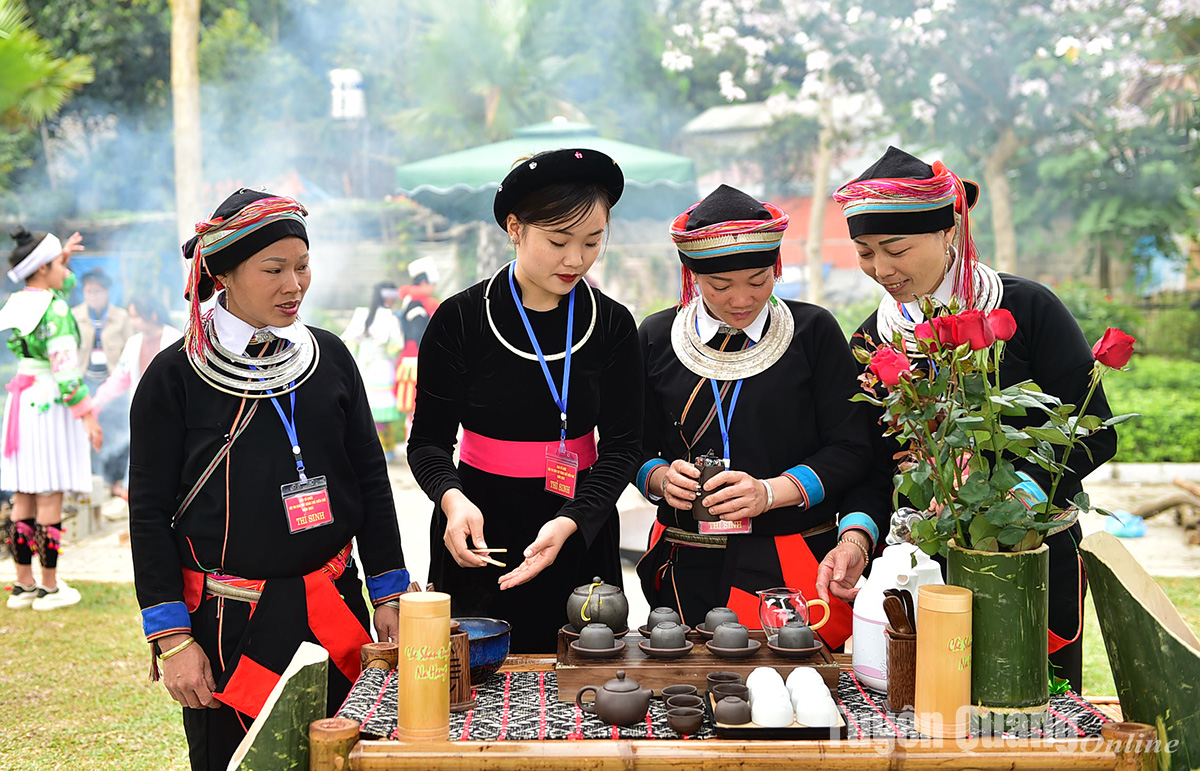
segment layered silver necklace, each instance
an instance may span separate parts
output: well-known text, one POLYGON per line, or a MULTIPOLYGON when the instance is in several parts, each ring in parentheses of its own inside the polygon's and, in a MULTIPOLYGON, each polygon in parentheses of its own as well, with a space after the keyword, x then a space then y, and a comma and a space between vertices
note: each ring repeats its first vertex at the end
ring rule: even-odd
MULTIPOLYGON (((880 339, 873 342, 879 345, 890 344, 896 332, 900 332, 907 352, 911 356, 924 357, 917 344, 915 336, 915 327, 918 322, 908 317, 903 311, 900 304, 890 296, 885 296, 881 301, 877 311, 876 324, 880 339)), ((973 267, 974 299, 973 309, 987 313, 999 307, 1003 297, 1003 287, 999 274, 984 263, 976 263, 973 267)), ((946 279, 951 279, 952 264, 947 270, 946 279)))
POLYGON ((790 345, 794 331, 794 317, 786 305, 773 296, 769 300, 769 324, 761 339, 755 345, 736 351, 720 351, 707 345, 699 337, 696 320, 701 298, 697 298, 676 314, 671 331, 672 348, 680 361, 688 370, 702 377, 725 381, 751 377, 768 369, 781 358, 790 345))
POLYGON ((305 333, 298 342, 288 342, 277 352, 266 356, 256 357, 234 352, 222 346, 215 332, 212 318, 202 321, 202 329, 208 343, 199 356, 188 353, 188 359, 193 369, 208 385, 226 394, 253 399, 260 399, 286 394, 298 388, 315 372, 320 356, 318 344, 308 327, 298 324, 305 333))

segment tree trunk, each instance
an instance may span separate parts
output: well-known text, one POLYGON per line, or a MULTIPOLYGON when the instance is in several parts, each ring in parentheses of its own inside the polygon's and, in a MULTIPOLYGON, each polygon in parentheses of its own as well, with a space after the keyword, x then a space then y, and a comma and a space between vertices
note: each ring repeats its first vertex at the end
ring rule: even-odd
POLYGON ((996 270, 1015 274, 1017 257, 1015 228, 1013 222, 1011 188, 1006 174, 1008 163, 1020 148, 1021 143, 1012 128, 1006 128, 985 161, 984 178, 991 205, 995 245, 994 266, 996 270))
POLYGON ((829 196, 828 190, 832 153, 833 133, 832 99, 828 94, 828 75, 826 75, 827 87, 819 103, 819 122, 818 145, 813 168, 813 184, 810 215, 806 245, 807 259, 807 301, 819 305, 824 303, 823 270, 823 237, 825 214, 829 196))
POLYGON ((174 125, 176 222, 178 242, 183 243, 194 234, 194 223, 203 216, 201 193, 202 181, 200 103, 198 63, 197 57, 200 13, 200 0, 171 0, 172 22, 171 55, 171 71, 174 125))

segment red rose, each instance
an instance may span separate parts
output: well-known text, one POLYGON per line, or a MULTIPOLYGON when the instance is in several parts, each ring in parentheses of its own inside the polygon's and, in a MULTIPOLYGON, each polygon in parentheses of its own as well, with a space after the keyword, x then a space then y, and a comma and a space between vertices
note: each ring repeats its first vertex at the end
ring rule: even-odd
POLYGON ((958 317, 953 315, 947 315, 945 316, 935 317, 931 322, 933 329, 936 333, 939 343, 951 347, 956 347, 961 343, 957 338, 957 327, 958 317))
POLYGON ((914 335, 916 340, 933 342, 937 341, 938 337, 933 328, 930 322, 923 322, 915 325, 914 330, 914 335))
POLYGON ((1013 316, 1008 310, 1000 308, 992 311, 987 314, 987 321, 996 339, 1004 341, 1010 340, 1015 333, 1017 325, 1013 316))
POLYGON ((1132 355, 1136 339, 1118 329, 1109 327, 1101 338, 1092 348, 1093 355, 1097 361, 1113 369, 1122 369, 1129 361, 1132 355))
POLYGON ((958 315, 956 344, 969 343, 971 350, 980 350, 991 346, 997 338, 989 325, 987 317, 979 310, 968 310, 958 315))
POLYGON ((886 386, 890 388, 896 386, 899 382, 901 377, 911 373, 911 364, 903 353, 891 347, 881 347, 874 353, 868 365, 868 369, 886 386))

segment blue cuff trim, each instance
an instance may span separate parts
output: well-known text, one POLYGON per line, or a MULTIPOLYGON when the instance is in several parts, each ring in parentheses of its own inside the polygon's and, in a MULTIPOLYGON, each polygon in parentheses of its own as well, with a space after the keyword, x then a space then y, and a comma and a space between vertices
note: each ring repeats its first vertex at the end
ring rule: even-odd
POLYGON ((871 539, 872 545, 877 544, 879 539, 878 526, 869 516, 861 512, 852 512, 841 517, 839 523, 839 536, 849 529, 860 529, 866 532, 871 539))
POLYGON ((809 466, 801 464, 788 469, 785 474, 791 476, 800 487, 807 501, 807 508, 812 508, 823 501, 825 494, 823 486, 818 476, 809 466))
POLYGON ((635 485, 641 494, 650 500, 651 494, 647 486, 653 471, 660 467, 670 465, 665 460, 658 458, 649 460, 640 468, 636 476, 635 485))
POLYGON ((180 601, 162 603, 142 610, 144 635, 149 639, 169 631, 191 630, 190 616, 184 602, 180 601))
POLYGON ((410 578, 407 569, 401 568, 386 572, 377 576, 366 576, 366 584, 372 604, 378 604, 395 598, 406 591, 410 583, 410 578))
POLYGON ((1026 472, 1018 471, 1016 475, 1024 481, 1013 487, 1012 491, 1015 497, 1019 500, 1028 508, 1047 501, 1047 495, 1038 483, 1036 483, 1026 472))

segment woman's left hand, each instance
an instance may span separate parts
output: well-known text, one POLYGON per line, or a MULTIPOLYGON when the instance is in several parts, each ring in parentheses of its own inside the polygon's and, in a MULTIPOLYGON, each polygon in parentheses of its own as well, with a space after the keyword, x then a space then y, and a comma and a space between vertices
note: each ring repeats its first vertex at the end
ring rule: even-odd
POLYGON ((66 261, 69 262, 72 255, 76 252, 86 250, 82 243, 82 237, 79 232, 74 232, 67 240, 63 246, 61 254, 66 256, 66 261))
POLYGON ((374 610, 373 621, 379 642, 398 642, 398 608, 385 605, 381 605, 374 610))
POLYGON ((710 513, 727 521, 734 521, 758 516, 767 510, 767 495, 762 481, 742 471, 724 470, 717 474, 704 485, 705 492, 711 491, 725 485, 723 489, 707 495, 702 501, 710 513))
POLYGON ((498 582, 501 590, 513 588, 529 581, 554 562, 563 544, 578 528, 573 520, 564 516, 559 516, 543 525, 534 541, 524 551, 524 561, 512 571, 500 577, 498 582))

